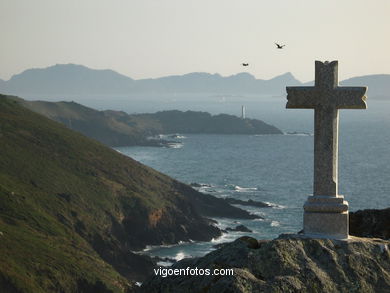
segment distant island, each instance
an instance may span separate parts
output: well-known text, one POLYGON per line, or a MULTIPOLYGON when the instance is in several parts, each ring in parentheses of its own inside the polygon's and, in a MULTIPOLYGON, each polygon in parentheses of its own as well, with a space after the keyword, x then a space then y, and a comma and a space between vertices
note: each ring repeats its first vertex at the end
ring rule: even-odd
POLYGON ((244 72, 225 77, 217 73, 213 74, 202 72, 193 72, 188 74, 136 80, 111 70, 98 70, 75 64, 58 64, 45 68, 35 68, 26 70, 19 74, 14 75, 7 81, 0 82, 0 92, 16 95, 26 95, 35 94, 69 96, 95 95, 104 96, 150 93, 160 94, 168 93, 261 93, 278 94, 284 92, 285 85, 300 85, 301 83, 289 72, 268 80, 257 79, 251 74, 244 72))
MULTIPOLYGON (((45 68, 33 68, 14 75, 8 81, 0 80, 0 92, 8 94, 24 96, 35 96, 44 95, 51 98, 66 97, 76 97, 89 96, 109 97, 121 95, 142 94, 146 93, 157 94, 190 93, 227 94, 269 94, 278 96, 285 93, 285 86, 292 86, 307 85, 314 82, 303 83, 295 78, 292 73, 288 72, 267 80, 259 79, 247 72, 243 72, 228 76, 223 76, 217 73, 195 72, 186 74, 136 80, 108 69, 104 70, 98 70, 75 64, 58 64, 45 68)), ((368 86, 368 94, 370 98, 386 99, 390 100, 390 74, 376 74, 350 78, 340 82, 341 85, 368 86)))
POLYGON ((135 114, 131 115, 121 111, 111 111, 113 110, 99 111, 74 102, 57 102, 35 101, 27 101, 16 97, 12 97, 27 108, 51 119, 60 122, 69 128, 80 132, 87 136, 95 139, 109 146, 163 146, 170 142, 162 139, 151 139, 151 137, 162 134, 174 134, 178 133, 191 134, 284 134, 281 130, 260 120, 254 119, 242 119, 236 116, 224 114, 214 115, 204 112, 186 111, 186 112, 175 110, 158 112, 151 114, 135 114))

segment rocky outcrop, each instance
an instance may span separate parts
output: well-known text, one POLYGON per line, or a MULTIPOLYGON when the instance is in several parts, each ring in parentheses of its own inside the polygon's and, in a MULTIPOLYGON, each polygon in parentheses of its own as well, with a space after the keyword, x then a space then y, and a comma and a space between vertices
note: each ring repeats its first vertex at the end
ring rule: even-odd
POLYGON ((271 205, 260 201, 255 201, 251 199, 244 201, 246 200, 242 200, 233 198, 224 198, 225 201, 230 204, 235 204, 239 205, 248 206, 258 207, 265 208, 272 207, 271 205))
POLYGON ((196 212, 203 216, 208 217, 221 217, 241 219, 261 219, 262 217, 250 213, 242 209, 233 206, 223 199, 215 197, 211 195, 198 192, 190 186, 182 184, 178 184, 176 187, 181 193, 185 194, 187 199, 190 201, 196 212))
POLYGON ((364 237, 375 237, 385 239, 390 239, 390 208, 379 210, 374 209, 360 210, 356 212, 350 212, 350 234, 355 236, 364 237))
POLYGON ((231 227, 226 228, 226 231, 231 232, 235 231, 236 232, 246 232, 250 233, 254 232, 245 226, 243 225, 238 225, 234 228, 229 228, 231 227))
POLYGON ((250 237, 243 237, 201 258, 183 260, 174 265, 171 269, 183 269, 183 274, 187 267, 204 272, 209 269, 211 275, 195 276, 169 276, 165 278, 158 276, 153 276, 142 285, 142 292, 238 292, 390 292, 390 242, 377 239, 353 238, 349 241, 345 241, 321 239, 304 239, 297 236, 283 236, 271 241, 259 241, 250 237), (234 275, 213 275, 214 269, 232 269, 234 275))

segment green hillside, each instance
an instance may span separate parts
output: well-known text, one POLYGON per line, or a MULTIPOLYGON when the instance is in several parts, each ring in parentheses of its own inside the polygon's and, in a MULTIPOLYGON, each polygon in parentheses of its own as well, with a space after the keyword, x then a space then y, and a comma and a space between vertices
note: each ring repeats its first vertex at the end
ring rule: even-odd
POLYGON ((78 131, 107 145, 113 146, 136 145, 153 145, 153 142, 148 141, 146 136, 156 134, 153 132, 147 132, 148 128, 154 129, 156 125, 151 121, 147 121, 146 125, 139 119, 135 120, 130 116, 123 112, 117 111, 98 111, 74 102, 57 102, 35 101, 29 101, 18 99, 27 108, 61 123, 74 130, 78 131))
POLYGON ((98 111, 74 102, 57 102, 35 101, 26 101, 19 98, 15 98, 27 108, 61 123, 72 129, 80 132, 87 136, 95 139, 109 146, 130 146, 134 145, 149 146, 159 146, 164 142, 153 140, 149 140, 148 137, 160 134, 189 133, 218 134, 283 134, 279 129, 260 120, 254 119, 242 119, 236 116, 224 114, 212 115, 206 112, 186 111, 186 112, 175 110, 167 111, 163 111, 151 114, 138 114, 130 115, 121 111, 98 111))
POLYGON ((133 115, 135 118, 152 120, 157 122, 160 127, 160 133, 164 134, 177 133, 216 134, 283 134, 279 129, 260 120, 254 119, 242 119, 236 116, 226 114, 212 115, 206 112, 188 111, 185 112, 176 110, 171 110, 169 111, 163 111, 152 114, 143 114, 133 115))
POLYGON ((198 215, 181 190, 186 190, 186 186, 113 150, 62 125, 22 107, 17 100, 0 95, 0 292, 124 292, 134 287, 128 280, 140 280, 153 266, 149 259, 129 252, 149 244, 173 243, 183 240, 209 240, 221 232, 198 215))

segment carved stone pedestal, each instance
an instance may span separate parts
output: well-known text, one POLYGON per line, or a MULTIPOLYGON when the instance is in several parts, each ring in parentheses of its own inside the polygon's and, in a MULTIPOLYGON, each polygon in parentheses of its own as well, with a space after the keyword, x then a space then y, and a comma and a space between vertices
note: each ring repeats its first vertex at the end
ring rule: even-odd
POLYGON ((340 195, 336 196, 309 196, 304 206, 304 235, 308 237, 318 238, 341 239, 348 239, 349 227, 349 223, 348 202, 344 201, 344 197, 340 195))

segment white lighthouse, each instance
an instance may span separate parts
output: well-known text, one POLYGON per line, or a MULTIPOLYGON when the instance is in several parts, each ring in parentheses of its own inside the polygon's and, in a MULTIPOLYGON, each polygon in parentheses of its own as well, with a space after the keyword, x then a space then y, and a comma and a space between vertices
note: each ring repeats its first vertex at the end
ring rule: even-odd
POLYGON ((241 118, 244 119, 245 119, 245 107, 246 106, 242 105, 242 109, 241 118))

